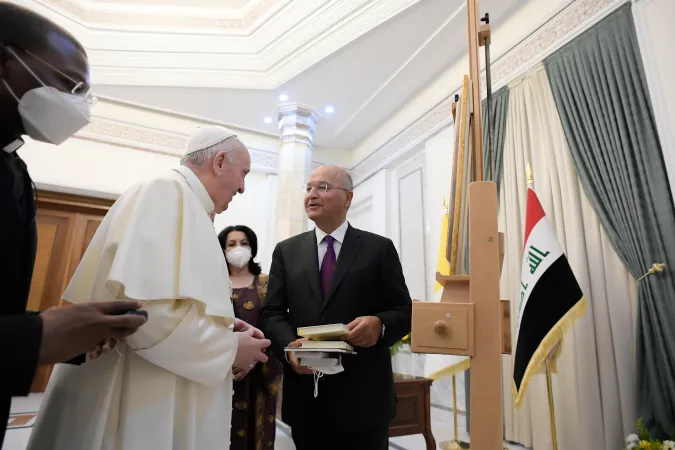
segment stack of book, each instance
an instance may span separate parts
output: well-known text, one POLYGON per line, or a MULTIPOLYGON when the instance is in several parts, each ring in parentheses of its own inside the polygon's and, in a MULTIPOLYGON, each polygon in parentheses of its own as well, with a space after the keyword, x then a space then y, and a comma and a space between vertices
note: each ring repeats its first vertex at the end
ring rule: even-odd
POLYGON ((310 340, 303 341, 300 347, 286 348, 285 351, 292 351, 306 358, 326 357, 331 353, 354 353, 353 346, 339 339, 349 334, 349 330, 347 326, 343 324, 334 324, 330 325, 325 325, 297 328, 297 334, 310 340), (318 353, 320 354, 310 356, 311 353, 318 353))

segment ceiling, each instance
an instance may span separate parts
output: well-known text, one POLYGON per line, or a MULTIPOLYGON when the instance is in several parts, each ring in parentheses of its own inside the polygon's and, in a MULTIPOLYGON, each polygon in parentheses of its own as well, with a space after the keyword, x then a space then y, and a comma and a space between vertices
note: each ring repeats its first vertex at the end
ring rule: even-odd
MULTIPOLYGON (((82 40, 90 56, 94 91, 99 95, 192 115, 264 133, 278 134, 275 111, 282 93, 291 100, 315 106, 322 115, 313 141, 319 147, 352 149, 442 72, 467 55, 466 0, 32 0, 46 6, 60 16, 60 22, 82 40), (328 104, 335 108, 331 115, 323 111, 328 104), (265 124, 265 116, 275 120, 265 124)), ((494 28, 528 0, 480 0, 481 15, 488 11, 494 28)))
POLYGON ((95 3, 110 4, 124 4, 140 6, 141 5, 145 6, 149 5, 156 6, 167 6, 188 7, 193 6, 196 4, 200 7, 217 8, 239 10, 258 2, 255 0, 201 0, 197 1, 189 0, 111 0, 86 0, 82 3, 95 4, 95 3))

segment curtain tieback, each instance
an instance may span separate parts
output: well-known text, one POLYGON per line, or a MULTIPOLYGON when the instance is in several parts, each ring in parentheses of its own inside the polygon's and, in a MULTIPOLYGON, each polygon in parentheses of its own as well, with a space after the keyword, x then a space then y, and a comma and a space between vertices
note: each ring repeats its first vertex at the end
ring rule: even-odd
POLYGON ((639 282, 648 276, 655 273, 659 273, 664 271, 665 264, 661 263, 656 263, 652 265, 652 267, 646 273, 636 280, 639 282))

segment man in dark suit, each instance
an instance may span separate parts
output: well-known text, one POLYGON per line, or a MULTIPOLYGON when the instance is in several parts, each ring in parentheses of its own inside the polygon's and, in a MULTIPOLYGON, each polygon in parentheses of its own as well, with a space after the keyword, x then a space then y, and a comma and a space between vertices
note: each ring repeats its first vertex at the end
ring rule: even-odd
POLYGON ((87 93, 89 86, 89 67, 85 51, 76 39, 54 23, 31 11, 13 4, 0 1, 0 287, 0 371, 2 378, 0 385, 0 449, 3 442, 12 396, 28 395, 37 366, 71 360, 73 364, 85 361, 83 353, 94 349, 97 354, 112 344, 108 339, 128 336, 146 321, 143 316, 117 314, 142 307, 138 302, 119 302, 78 305, 66 308, 50 308, 39 314, 26 312, 37 245, 36 206, 32 184, 26 165, 16 152, 23 144, 22 135, 27 134, 34 139, 57 145, 84 126, 80 114, 85 107, 88 115, 87 93), (83 106, 74 112, 74 103, 83 106))
POLYGON ((268 292, 262 311, 261 325, 278 357, 286 362, 284 372, 282 418, 292 429, 293 439, 298 450, 317 449, 383 450, 388 448, 388 426, 395 414, 396 400, 389 347, 410 332, 412 305, 397 252, 389 239, 351 227, 345 219, 353 197, 351 176, 343 169, 335 166, 321 166, 312 173, 306 187, 305 206, 308 217, 316 223, 316 229, 285 240, 276 246, 270 270, 268 292), (300 366, 294 353, 284 354, 284 348, 299 346, 302 340, 296 333, 298 327, 331 324, 346 323, 351 331, 343 340, 354 346, 357 355, 342 355, 343 373, 323 376, 319 381, 318 396, 314 396, 314 380, 310 369, 300 366))

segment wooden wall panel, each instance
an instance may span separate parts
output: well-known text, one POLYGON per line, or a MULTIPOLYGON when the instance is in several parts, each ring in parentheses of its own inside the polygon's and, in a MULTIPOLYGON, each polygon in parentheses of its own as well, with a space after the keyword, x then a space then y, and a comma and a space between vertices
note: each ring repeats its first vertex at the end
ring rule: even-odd
POLYGON ((68 243, 73 223, 75 218, 73 214, 50 210, 40 210, 37 215, 36 219, 38 234, 38 240, 36 260, 29 299, 29 304, 36 304, 40 306, 36 309, 41 311, 53 306, 59 305, 66 274, 62 269, 68 260, 68 243), (38 273, 35 269, 39 269, 38 273))
POLYGON ((101 223, 102 219, 100 218, 90 218, 86 223, 85 229, 84 244, 81 249, 80 259, 84 252, 88 246, 101 223))
MULTIPOLYGON (((38 234, 38 242, 36 259, 27 310, 42 311, 53 306, 60 306, 62 302, 61 297, 104 216, 113 202, 108 200, 103 200, 64 194, 45 192, 39 192, 38 211, 36 219, 38 234)), ((39 367, 30 392, 44 392, 53 366, 39 367)))
MULTIPOLYGON (((72 277, 83 256, 98 228, 103 218, 102 216, 82 214, 77 214, 75 225, 73 231, 73 244, 71 248, 71 253, 67 268, 68 278, 68 282, 72 277)), ((67 282, 63 288, 67 288, 67 282)))
POLYGON ((32 311, 37 311, 41 310, 41 304, 44 292, 44 286, 48 273, 49 263, 56 236, 58 229, 58 225, 54 224, 38 224, 37 232, 38 238, 37 255, 32 277, 27 310, 32 311))

